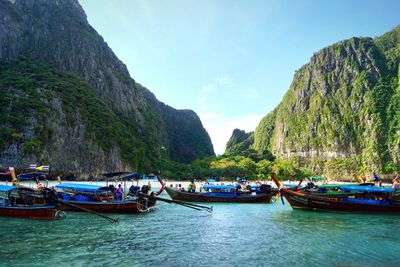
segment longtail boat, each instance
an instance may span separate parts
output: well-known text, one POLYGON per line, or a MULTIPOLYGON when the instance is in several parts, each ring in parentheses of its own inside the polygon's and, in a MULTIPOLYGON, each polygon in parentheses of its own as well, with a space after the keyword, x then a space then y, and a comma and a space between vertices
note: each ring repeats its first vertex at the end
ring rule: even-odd
POLYGON ((207 190, 204 192, 187 192, 176 189, 169 187, 165 187, 166 191, 173 200, 187 201, 192 202, 216 202, 239 203, 270 203, 274 197, 280 192, 272 188, 268 185, 253 186, 253 190, 244 191, 240 190, 237 186, 233 185, 204 185, 202 189, 207 190))
POLYGON ((97 212, 108 213, 137 213, 149 211, 153 208, 156 202, 151 199, 145 198, 137 193, 151 195, 152 193, 149 187, 145 186, 141 188, 135 187, 131 187, 129 194, 124 200, 116 200, 112 188, 105 186, 92 185, 88 184, 68 183, 63 183, 55 186, 55 188, 59 197, 65 204, 60 203, 60 209, 72 211, 81 211, 77 207, 86 209, 97 212))
POLYGON ((4 185, 0 185, 0 216, 4 216, 20 218, 32 219, 36 219, 51 220, 61 218, 56 203, 46 196, 44 191, 24 187, 4 185))
MULTIPOLYGON (((353 191, 357 191, 357 193, 351 193, 346 196, 343 194, 337 196, 333 195, 320 195, 305 193, 300 190, 296 190, 284 188, 281 189, 281 193, 289 202, 293 209, 299 208, 317 210, 343 211, 348 212, 370 212, 393 213, 400 213, 400 203, 393 197, 394 190, 391 188, 376 188, 376 191, 372 189, 373 187, 366 189, 359 186, 354 186, 348 189, 353 191)), ((346 187, 342 187, 343 190, 346 190, 346 187)))
MULTIPOLYGON (((329 192, 329 190, 324 192, 311 192, 306 189, 301 189, 298 187, 288 187, 280 189, 281 195, 287 199, 293 209, 304 209, 328 211, 379 213, 400 213, 400 191, 393 188, 383 187, 376 187, 370 184, 366 185, 353 185, 345 184, 343 185, 337 185, 333 186, 335 193, 329 192)), ((279 189, 280 185, 273 173, 272 178, 277 184, 279 189)))
MULTIPOLYGON (((158 175, 157 178, 161 184, 159 191, 155 193, 151 191, 149 186, 145 185, 141 187, 132 185, 129 189, 129 192, 123 200, 115 200, 114 197, 113 188, 106 186, 102 186, 83 184, 77 184, 65 183, 58 185, 55 187, 59 200, 61 209, 73 211, 82 211, 80 210, 95 212, 98 216, 101 213, 136 213, 147 212, 154 208, 156 201, 160 201, 172 204, 175 204, 196 210, 203 210, 208 212, 212 212, 212 207, 208 207, 199 205, 166 199, 157 196, 165 189, 165 184, 158 175)), ((134 177, 138 177, 136 173, 135 175, 129 175, 124 177, 125 179, 134 177)), ((151 174, 149 177, 153 177, 151 174)))

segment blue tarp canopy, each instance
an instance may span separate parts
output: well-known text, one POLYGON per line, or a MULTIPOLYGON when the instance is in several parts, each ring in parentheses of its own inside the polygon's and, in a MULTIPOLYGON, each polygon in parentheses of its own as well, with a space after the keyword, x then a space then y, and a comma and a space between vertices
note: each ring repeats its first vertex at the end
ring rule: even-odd
POLYGON ((0 191, 3 192, 8 192, 18 187, 15 186, 1 185, 0 186, 0 191))
POLYGON ((395 190, 394 188, 382 187, 364 186, 359 186, 354 185, 350 186, 342 186, 341 189, 345 191, 350 191, 367 192, 394 192, 395 190))
POLYGON ((143 180, 152 180, 157 181, 158 180, 157 176, 147 176, 143 175, 143 180))
POLYGON ((292 184, 284 183, 283 186, 291 188, 295 188, 299 185, 297 184, 292 184))
POLYGON ((121 178, 124 180, 138 179, 142 176, 138 173, 133 173, 129 174, 121 178))
POLYGON ((321 176, 310 176, 309 178, 313 180, 319 181, 326 180, 327 180, 325 177, 321 176))
POLYGON ((55 188, 62 189, 72 190, 76 191, 87 192, 91 192, 102 191, 107 190, 107 187, 89 184, 85 184, 69 183, 61 183, 63 184, 56 185, 55 188))
POLYGON ((207 189, 205 190, 210 189, 236 189, 236 186, 234 185, 205 185, 204 184, 203 189, 207 189))
POLYGON ((22 174, 18 175, 18 179, 21 180, 35 179, 41 177, 45 177, 46 175, 46 173, 40 172, 34 172, 30 173, 22 174))
POLYGON ((212 183, 217 181, 214 179, 208 179, 207 182, 212 183))

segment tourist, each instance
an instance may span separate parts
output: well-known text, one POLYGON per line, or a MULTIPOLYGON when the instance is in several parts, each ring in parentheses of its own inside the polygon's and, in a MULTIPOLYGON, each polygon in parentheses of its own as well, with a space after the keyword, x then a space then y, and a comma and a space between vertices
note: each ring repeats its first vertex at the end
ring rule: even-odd
POLYGON ((117 189, 116 190, 116 200, 122 200, 123 194, 123 189, 121 185, 122 184, 119 184, 117 189))
POLYGON ((398 175, 393 181, 393 183, 392 188, 397 189, 399 188, 400 182, 400 178, 398 178, 398 175))
POLYGON ((236 186, 236 192, 238 192, 242 190, 242 187, 240 183, 237 183, 236 186))
POLYGON ((380 181, 378 174, 374 172, 373 175, 374 184, 377 185, 379 185, 379 179, 380 181))
POLYGON ((194 179, 191 181, 191 191, 193 194, 196 190, 196 185, 194 179))
POLYGON ((184 192, 185 191, 184 187, 180 184, 178 185, 179 191, 184 192))
POLYGON ((187 190, 188 188, 188 192, 192 192, 192 185, 191 181, 188 185, 188 186, 187 190))

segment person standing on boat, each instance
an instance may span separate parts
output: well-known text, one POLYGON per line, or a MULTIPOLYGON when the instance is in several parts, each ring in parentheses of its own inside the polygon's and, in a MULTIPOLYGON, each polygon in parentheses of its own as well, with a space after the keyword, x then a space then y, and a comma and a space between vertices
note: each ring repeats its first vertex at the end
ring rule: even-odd
POLYGON ((379 185, 379 178, 378 174, 374 172, 373 175, 374 183, 375 185, 379 185))
POLYGON ((398 176, 393 180, 393 183, 392 188, 397 189, 399 188, 400 181, 400 177, 399 179, 398 176))
POLYGON ((117 189, 116 190, 116 200, 122 200, 123 194, 123 189, 121 185, 122 184, 119 184, 117 189))
POLYGON ((195 181, 193 178, 191 181, 191 191, 193 194, 196 190, 196 186, 195 181))
POLYGON ((185 191, 184 186, 183 187, 180 183, 179 186, 179 191, 184 192, 185 191))

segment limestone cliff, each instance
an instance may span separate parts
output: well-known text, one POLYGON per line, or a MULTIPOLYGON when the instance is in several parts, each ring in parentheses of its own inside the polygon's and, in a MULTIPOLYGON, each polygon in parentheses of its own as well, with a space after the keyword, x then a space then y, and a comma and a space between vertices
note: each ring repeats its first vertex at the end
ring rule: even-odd
POLYGON ((282 101, 275 110, 262 119, 255 132, 252 147, 257 150, 270 149, 277 156, 283 158, 297 158, 301 161, 315 166, 325 162, 326 168, 336 160, 336 168, 349 169, 356 171, 362 171, 383 170, 394 165, 400 166, 400 27, 398 27, 378 38, 352 38, 335 44, 321 50, 313 55, 309 63, 305 65, 295 73, 293 81, 282 101))
POLYGON ((243 130, 238 129, 234 129, 234 130, 231 136, 226 145, 225 154, 236 154, 237 152, 246 150, 250 148, 253 142, 253 132, 247 133, 243 130))
POLYGON ((1 76, 0 87, 2 124, 0 134, 1 139, 0 166, 10 165, 21 166, 34 162, 49 164, 56 169, 86 174, 94 174, 108 171, 125 170, 135 170, 144 171, 150 169, 155 159, 165 158, 177 161, 186 162, 205 156, 214 155, 211 141, 200 120, 194 112, 185 110, 176 110, 158 101, 153 94, 132 79, 126 67, 115 55, 100 35, 89 25, 84 12, 77 0, 18 0, 14 1, 0 0, 0 46, 1 76))

